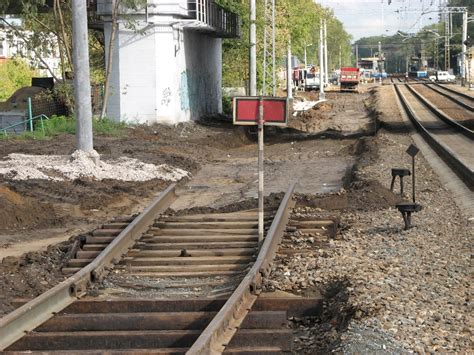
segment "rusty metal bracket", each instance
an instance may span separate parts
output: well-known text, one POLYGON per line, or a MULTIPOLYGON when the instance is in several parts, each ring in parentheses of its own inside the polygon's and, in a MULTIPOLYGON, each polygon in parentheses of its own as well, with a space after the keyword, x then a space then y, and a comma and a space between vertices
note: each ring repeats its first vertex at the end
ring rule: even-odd
POLYGON ((287 191, 282 201, 262 246, 256 261, 248 273, 218 313, 202 333, 186 354, 190 355, 205 354, 221 354, 225 349, 251 309, 257 298, 261 290, 263 276, 268 274, 273 260, 280 244, 287 224, 289 219, 290 211, 294 206, 295 203, 292 198, 295 187, 294 182, 287 191))
POLYGON ((135 242, 154 222, 158 215, 164 212, 176 198, 175 189, 176 185, 172 184, 164 191, 138 216, 88 265, 66 280, 0 319, 0 350, 4 350, 22 337, 28 332, 33 330, 40 325, 71 304, 86 293, 88 285, 106 274, 111 267, 135 242))

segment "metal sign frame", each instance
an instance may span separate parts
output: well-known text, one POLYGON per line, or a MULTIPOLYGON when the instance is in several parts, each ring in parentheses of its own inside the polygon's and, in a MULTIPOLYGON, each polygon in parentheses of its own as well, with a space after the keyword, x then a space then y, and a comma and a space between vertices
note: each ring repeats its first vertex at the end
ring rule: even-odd
POLYGON ((285 127, 288 125, 289 111, 289 104, 287 98, 279 97, 269 97, 248 96, 244 97, 233 97, 233 121, 234 125, 258 125, 259 121, 259 111, 260 101, 263 105, 263 123, 267 126, 276 126, 285 127), (239 102, 250 102, 256 106, 252 110, 254 111, 252 115, 247 118, 242 118, 239 114, 239 102), (276 113, 275 110, 280 112, 285 117, 268 116, 276 113), (272 103, 282 105, 283 103, 283 107, 273 107, 272 103))

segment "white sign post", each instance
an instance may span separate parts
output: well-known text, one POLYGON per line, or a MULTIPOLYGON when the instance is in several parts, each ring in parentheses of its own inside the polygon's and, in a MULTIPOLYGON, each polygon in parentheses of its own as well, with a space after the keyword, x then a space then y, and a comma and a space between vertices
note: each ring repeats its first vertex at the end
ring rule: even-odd
POLYGON ((258 236, 259 244, 261 244, 264 238, 264 125, 282 126, 286 127, 288 118, 288 102, 286 98, 268 97, 236 97, 234 100, 234 124, 241 125, 258 125, 258 236))
POLYGON ((264 235, 264 119, 263 121, 264 114, 263 99, 259 97, 258 134, 258 147, 259 151, 258 154, 258 185, 258 238, 260 244, 263 241, 264 235))

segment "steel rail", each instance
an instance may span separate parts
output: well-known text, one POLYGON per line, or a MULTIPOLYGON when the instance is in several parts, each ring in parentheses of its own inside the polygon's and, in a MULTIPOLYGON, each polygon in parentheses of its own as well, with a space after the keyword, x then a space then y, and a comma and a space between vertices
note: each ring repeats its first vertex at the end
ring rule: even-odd
POLYGON ((418 120, 415 114, 409 105, 405 97, 401 92, 399 87, 395 86, 396 93, 404 109, 411 121, 418 130, 425 140, 453 170, 460 179, 463 180, 470 190, 474 190, 474 171, 463 163, 452 150, 442 143, 437 140, 418 120))
MULTIPOLYGON (((424 85, 434 91, 450 100, 455 103, 467 109, 472 112, 474 112, 474 106, 469 105, 464 102, 457 99, 457 98, 438 89, 434 86, 429 83, 424 83, 424 85)), ((443 89, 446 89, 443 87, 439 86, 437 86, 443 89)), ((462 97, 464 96, 460 95, 458 95, 462 97)))
POLYGON ((262 277, 268 275, 271 269, 271 264, 275 256, 282 239, 287 224, 289 219, 290 209, 294 207, 295 202, 291 199, 295 188, 295 182, 288 189, 281 203, 270 228, 260 250, 259 254, 254 264, 237 288, 221 309, 187 352, 188 355, 207 354, 221 354, 225 349, 249 312, 261 291, 262 277))
POLYGON ((474 97, 450 88, 444 85, 438 84, 440 83, 433 82, 432 84, 453 93, 469 100, 473 102, 474 102, 474 97))
POLYGON ((474 139, 474 132, 453 119, 440 110, 428 100, 409 85, 407 84, 406 86, 413 95, 425 106, 444 122, 458 131, 470 139, 474 139))
POLYGON ((103 277, 120 258, 132 247, 135 242, 154 222, 157 215, 165 211, 176 198, 175 190, 176 184, 172 184, 164 191, 138 216, 88 265, 64 281, 0 319, 0 350, 4 350, 25 335, 86 294, 88 285, 103 277))

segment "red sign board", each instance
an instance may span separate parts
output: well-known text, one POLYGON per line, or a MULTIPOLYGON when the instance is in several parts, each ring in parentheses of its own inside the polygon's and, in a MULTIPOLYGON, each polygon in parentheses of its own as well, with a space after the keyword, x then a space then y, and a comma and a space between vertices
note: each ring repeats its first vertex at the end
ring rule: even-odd
POLYGON ((262 100, 263 108, 263 119, 265 125, 282 126, 287 126, 288 118, 288 102, 286 98, 270 97, 235 97, 233 103, 233 112, 234 124, 245 125, 258 125, 260 100, 262 100))

